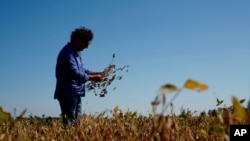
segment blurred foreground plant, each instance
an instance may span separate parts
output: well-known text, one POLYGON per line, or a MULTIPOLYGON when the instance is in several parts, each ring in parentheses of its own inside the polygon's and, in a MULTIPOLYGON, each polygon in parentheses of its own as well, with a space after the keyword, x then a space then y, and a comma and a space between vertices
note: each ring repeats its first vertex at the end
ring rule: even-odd
POLYGON ((24 116, 27 111, 27 109, 25 109, 21 112, 19 116, 15 117, 17 118, 15 119, 14 120, 10 113, 6 111, 1 107, 0 108, 0 123, 6 121, 17 120, 24 117, 24 116))
MULTIPOLYGON (((151 139, 155 138, 154 139, 163 141, 172 140, 170 137, 171 135, 169 134, 174 134, 171 136, 177 137, 179 133, 175 133, 179 130, 175 115, 174 114, 172 118, 168 117, 166 118, 164 115, 164 113, 174 100, 180 93, 184 88, 192 90, 202 91, 207 90, 208 86, 191 79, 188 79, 181 88, 178 88, 174 85, 169 83, 162 86, 160 88, 157 92, 158 92, 158 94, 154 100, 154 101, 151 102, 153 114, 156 115, 157 106, 161 104, 162 106, 162 110, 158 118, 158 122, 154 127, 151 134, 151 139), (175 93, 175 94, 171 100, 167 103, 167 94, 171 94, 169 93, 175 93)), ((188 140, 194 140, 194 139, 189 128, 187 128, 188 136, 188 140)), ((176 139, 179 140, 183 140, 181 139, 176 139)))
MULTIPOLYGON (((195 131, 190 129, 187 125, 186 130, 185 128, 187 134, 185 139, 179 138, 180 124, 177 119, 180 121, 193 122, 191 121, 187 121, 194 117, 190 111, 182 110, 181 115, 177 117, 173 114, 170 116, 164 116, 164 113, 170 105, 172 106, 173 101, 180 93, 183 89, 187 89, 199 91, 204 91, 208 89, 208 86, 206 85, 191 79, 188 79, 181 88, 177 88, 174 84, 166 84, 160 87, 158 94, 155 99, 151 102, 153 114, 158 118, 157 123, 155 124, 150 137, 151 140, 167 141, 168 140, 192 140, 190 141, 199 140, 207 140, 205 141, 214 140, 229 141, 230 125, 235 124, 250 124, 250 100, 247 108, 243 108, 242 103, 246 100, 244 99, 239 100, 234 96, 232 96, 232 106, 226 108, 222 111, 218 112, 214 117, 207 117, 204 114, 197 118, 199 122, 205 120, 209 118, 210 123, 206 125, 203 125, 198 122, 198 124, 195 131), (172 98, 168 103, 166 101, 167 95, 171 93, 176 94, 172 98), (162 106, 162 110, 160 114, 156 114, 156 108, 161 104, 162 106), (194 132, 197 132, 196 137, 194 132)), ((217 98, 217 102, 216 107, 222 104, 224 100, 220 100, 217 98)), ((191 125, 197 124, 195 123, 191 125)))
POLYGON ((151 103, 153 111, 153 114, 156 114, 157 105, 162 104, 162 110, 161 114, 165 114, 164 113, 167 109, 172 103, 174 100, 180 93, 184 88, 192 90, 200 91, 204 91, 208 89, 208 86, 204 84, 203 84, 191 79, 189 79, 184 83, 183 87, 179 88, 172 84, 169 84, 169 83, 162 86, 160 88, 157 92, 158 94, 155 99, 151 103), (171 100, 169 101, 171 102, 166 103, 167 94, 174 93, 175 91, 175 94, 171 100))

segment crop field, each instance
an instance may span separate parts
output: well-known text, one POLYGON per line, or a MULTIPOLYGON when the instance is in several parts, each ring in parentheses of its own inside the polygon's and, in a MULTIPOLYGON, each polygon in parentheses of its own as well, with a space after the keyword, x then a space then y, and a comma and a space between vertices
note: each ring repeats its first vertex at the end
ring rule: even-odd
MULTIPOLYGON (((202 111, 199 116, 194 116, 191 111, 185 110, 179 115, 172 114, 165 116, 161 114, 151 114, 147 116, 143 116, 131 111, 122 112, 117 105, 110 113, 113 115, 108 117, 106 112, 101 113, 98 115, 87 115, 83 114, 79 119, 77 126, 63 126, 60 118, 53 118, 45 117, 41 118, 33 117, 26 118, 22 117, 25 112, 25 109, 21 115, 14 119, 10 117, 8 112, 6 112, 1 109, 0 136, 0 141, 146 141, 213 141, 222 141, 229 140, 229 128, 231 124, 250 124, 249 119, 249 114, 247 111, 244 113, 239 113, 240 111, 233 111, 233 113, 229 110, 225 110, 215 114, 216 115, 209 115, 202 111)), ((241 105, 234 105, 238 108, 237 110, 242 110, 243 107, 237 107, 241 105)))
MULTIPOLYGON (((152 113, 146 116, 138 114, 137 112, 129 111, 122 111, 117 104, 112 110, 97 114, 84 114, 79 117, 76 126, 64 126, 60 118, 42 117, 24 117, 26 109, 16 118, 11 117, 11 114, 0 107, 0 141, 229 141, 230 133, 230 125, 239 124, 245 124, 250 125, 250 100, 248 103, 248 107, 243 107, 242 105, 245 101, 245 99, 238 100, 236 97, 232 96, 232 105, 228 107, 224 107, 220 109, 215 109, 210 112, 202 112, 198 114, 191 111, 183 109, 179 116, 172 112, 167 114, 165 109, 173 108, 173 101, 178 96, 182 89, 186 89, 203 91, 207 89, 206 85, 190 79, 184 83, 183 88, 178 88, 172 84, 165 84, 159 89, 159 93, 151 103, 152 107, 152 113), (168 93, 175 93, 175 96, 167 104, 166 99, 168 93), (155 111, 158 111, 161 106, 160 113, 155 111)), ((216 99, 218 107, 223 101, 223 100, 216 99)))

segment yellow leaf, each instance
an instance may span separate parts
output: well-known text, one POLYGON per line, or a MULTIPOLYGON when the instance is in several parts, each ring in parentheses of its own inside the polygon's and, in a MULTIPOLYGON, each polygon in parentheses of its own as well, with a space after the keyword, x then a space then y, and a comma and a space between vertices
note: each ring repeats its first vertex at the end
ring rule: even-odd
POLYGON ((0 121, 5 120, 10 120, 11 118, 11 114, 5 111, 0 107, 0 121))
POLYGON ((204 84, 199 84, 198 88, 200 90, 198 91, 203 91, 208 89, 208 86, 204 84))
POLYGON ((200 133, 205 136, 208 136, 207 132, 203 129, 200 129, 200 133))
POLYGON ((205 84, 203 84, 191 79, 189 79, 185 82, 184 86, 185 88, 193 90, 203 91, 208 89, 208 86, 205 84))
POLYGON ((247 114, 245 108, 243 107, 242 106, 237 98, 233 96, 232 99, 232 100, 234 111, 232 115, 232 119, 240 122, 245 120, 247 118, 247 114))
POLYGON ((188 89, 194 90, 198 88, 200 84, 196 81, 191 79, 189 79, 185 82, 184 87, 188 89))
POLYGON ((116 114, 119 109, 119 106, 117 104, 114 108, 114 111, 116 114))

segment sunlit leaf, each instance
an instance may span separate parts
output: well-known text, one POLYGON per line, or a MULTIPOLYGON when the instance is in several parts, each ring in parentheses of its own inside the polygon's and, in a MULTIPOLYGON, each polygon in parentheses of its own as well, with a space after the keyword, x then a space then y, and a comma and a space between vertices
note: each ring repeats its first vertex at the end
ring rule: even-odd
POLYGON ((191 79, 189 79, 185 82, 184 86, 185 88, 193 90, 203 91, 208 89, 208 86, 205 84, 203 84, 191 79))
POLYGON ((171 84, 166 84, 162 86, 161 86, 159 90, 157 92, 161 94, 165 94, 173 92, 178 91, 178 89, 175 85, 171 84))
POLYGON ((184 87, 188 89, 194 90, 198 88, 200 84, 196 81, 191 79, 189 79, 185 82, 184 87))
POLYGON ((199 91, 203 91, 208 89, 208 86, 204 84, 199 84, 198 89, 199 91))
POLYGON ((5 120, 10 120, 11 118, 11 114, 10 113, 5 111, 0 107, 0 121, 5 120))
POLYGON ((204 129, 200 129, 200 133, 204 136, 208 136, 208 134, 204 129))
POLYGON ((117 113, 119 109, 119 106, 117 104, 114 108, 114 112, 117 113))
POLYGON ((237 98, 233 96, 232 99, 232 100, 234 111, 232 115, 232 119, 240 122, 243 121, 247 118, 247 114, 245 109, 241 104, 237 98))

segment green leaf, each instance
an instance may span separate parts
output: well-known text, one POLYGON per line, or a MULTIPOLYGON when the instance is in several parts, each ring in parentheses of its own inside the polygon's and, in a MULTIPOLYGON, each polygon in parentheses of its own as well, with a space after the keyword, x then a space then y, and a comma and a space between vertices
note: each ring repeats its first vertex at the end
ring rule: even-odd
POLYGON ((0 121, 10 120, 12 118, 10 113, 5 111, 0 107, 0 121))

